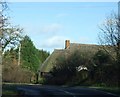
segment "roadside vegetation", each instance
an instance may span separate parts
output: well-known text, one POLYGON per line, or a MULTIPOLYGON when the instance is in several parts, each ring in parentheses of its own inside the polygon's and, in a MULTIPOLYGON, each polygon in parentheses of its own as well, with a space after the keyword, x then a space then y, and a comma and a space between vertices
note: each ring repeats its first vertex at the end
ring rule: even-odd
MULTIPOLYGON (((43 76, 43 80, 41 80, 43 84, 63 85, 74 86, 88 86, 105 87, 105 88, 102 88, 102 90, 106 90, 113 91, 111 88, 115 86, 118 90, 120 86, 119 72, 120 64, 120 19, 116 15, 112 15, 112 16, 106 19, 105 24, 100 27, 99 41, 100 45, 97 47, 99 48, 98 51, 94 52, 94 53, 90 51, 85 52, 77 51, 72 54, 67 58, 65 58, 65 57, 59 60, 57 60, 56 64, 52 70, 51 71, 51 75, 53 75, 49 77, 47 76, 43 76), (80 66, 85 67, 87 67, 87 70, 78 70, 75 68, 80 66), (111 87, 109 88, 111 89, 106 88, 106 87, 111 87)), ((114 88, 112 89, 115 89, 116 92, 116 89, 114 88)))
POLYGON ((116 86, 116 88, 119 84, 118 83, 119 79, 118 78, 119 69, 117 68, 118 64, 114 64, 114 63, 111 59, 107 53, 102 50, 98 50, 93 56, 91 53, 91 58, 87 53, 79 52, 81 53, 76 52, 73 54, 67 59, 63 58, 63 60, 58 62, 51 72, 51 73, 53 76, 49 78, 50 77, 43 78, 47 80, 44 80, 45 84, 65 85, 84 85, 88 86, 92 85, 105 86, 105 87, 107 86, 112 87, 116 86), (88 68, 88 70, 84 70, 78 71, 77 72, 76 67, 80 66, 84 66, 83 65, 88 68))
MULTIPOLYGON (((120 83, 119 73, 120 65, 120 17, 114 17, 108 18, 105 24, 100 30, 102 33, 101 37, 99 37, 101 46, 97 52, 93 53, 91 51, 85 52, 77 51, 72 54, 67 58, 61 58, 57 60, 56 64, 52 70, 51 71, 51 75, 53 76, 47 77, 49 76, 44 76, 40 81, 39 83, 45 84, 56 85, 79 86, 89 86, 104 87, 99 89, 103 90, 116 93, 116 95, 119 91, 120 83), (85 70, 78 70, 80 66, 88 68, 85 70), (110 88, 112 87, 116 87, 114 88, 110 88)), ((0 12, 0 18, 3 22, 4 21, 0 27, 0 47, 2 47, 2 52, 0 52, 2 56, 3 78, 3 82, 18 83, 38 83, 38 69, 45 60, 50 54, 46 51, 37 49, 34 45, 32 41, 29 36, 25 35, 23 35, 23 29, 19 27, 13 26, 11 27, 8 22, 5 14, 3 14, 6 8, 6 3, 4 3, 0 2, 0 4, 4 5, 5 9, 4 7, 1 14, 0 12)), ((17 95, 17 93, 14 87, 7 87, 3 85, 3 95, 6 94, 13 94, 17 95)), ((1 61, 0 64, 1 66, 1 61)))
POLYGON ((7 85, 3 84, 2 87, 2 97, 18 97, 18 93, 14 85, 10 86, 12 85, 7 85))
POLYGON ((118 95, 120 95, 120 88, 118 87, 94 87, 95 89, 107 92, 118 95))
POLYGON ((20 59, 20 63, 18 66, 19 58, 19 46, 16 48, 11 48, 11 49, 4 52, 3 60, 2 65, 3 63, 3 82, 12 82, 16 83, 14 82, 21 83, 36 83, 37 73, 38 69, 42 63, 49 55, 49 53, 43 50, 40 50, 36 49, 36 48, 31 40, 28 36, 25 36, 21 42, 21 46, 20 59))
POLYGON ((0 58, 3 58, 1 59, 0 60, 0 65, 2 65, 2 75, 3 82, 22 83, 36 83, 37 78, 38 74, 38 69, 44 60, 49 56, 49 52, 42 50, 37 49, 34 45, 30 37, 24 34, 24 29, 19 26, 13 25, 9 22, 8 14, 9 12, 9 8, 7 3, 3 0, 4 1, 0 1, 0 9, 1 7, 0 14, 0 49, 1 47, 0 54, 0 58))
POLYGON ((24 95, 24 91, 19 91, 17 90, 17 86, 27 85, 25 84, 21 83, 23 84, 13 83, 3 83, 2 90, 2 97, 28 97, 24 95))

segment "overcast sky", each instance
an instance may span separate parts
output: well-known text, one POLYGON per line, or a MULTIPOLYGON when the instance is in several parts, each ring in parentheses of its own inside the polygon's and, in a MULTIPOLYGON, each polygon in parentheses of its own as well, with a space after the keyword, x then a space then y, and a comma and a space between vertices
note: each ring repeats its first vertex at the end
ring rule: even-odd
POLYGON ((63 49, 64 47, 64 41, 68 38, 71 42, 89 44, 97 44, 98 42, 97 36, 100 30, 99 31, 98 25, 100 25, 104 22, 105 18, 109 16, 111 13, 116 12, 117 14, 118 10, 118 3, 116 2, 69 2, 22 2, 10 2, 9 5, 11 11, 10 12, 11 22, 15 25, 19 25, 24 28, 25 32, 32 40, 36 47, 36 48, 41 49, 43 49, 51 52, 55 49, 63 49))

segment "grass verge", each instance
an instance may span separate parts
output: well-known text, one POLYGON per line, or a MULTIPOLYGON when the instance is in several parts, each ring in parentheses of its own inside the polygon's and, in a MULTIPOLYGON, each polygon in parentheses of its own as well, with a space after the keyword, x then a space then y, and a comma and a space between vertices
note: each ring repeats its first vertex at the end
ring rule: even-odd
POLYGON ((2 97, 21 97, 17 95, 19 95, 19 94, 16 89, 15 85, 10 85, 6 84, 8 85, 4 84, 2 86, 2 97))
POLYGON ((106 92, 107 92, 118 95, 120 96, 120 88, 118 87, 91 87, 89 88, 94 88, 98 90, 100 90, 106 92))

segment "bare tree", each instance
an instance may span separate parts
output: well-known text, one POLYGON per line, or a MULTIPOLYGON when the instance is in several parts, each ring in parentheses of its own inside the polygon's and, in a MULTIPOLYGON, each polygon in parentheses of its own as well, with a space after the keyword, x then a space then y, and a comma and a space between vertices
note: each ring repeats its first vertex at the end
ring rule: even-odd
POLYGON ((2 51, 3 53, 5 49, 13 47, 19 44, 19 42, 22 37, 22 35, 23 29, 22 29, 18 26, 14 26, 10 24, 8 20, 9 20, 8 16, 4 13, 6 12, 8 7, 6 2, 4 2, 1 0, 0 3, 0 9, 1 7, 0 12, 0 43, 2 47, 2 51))
POLYGON ((0 0, 0 35, 2 35, 2 30, 5 25, 5 21, 7 20, 6 16, 4 15, 5 9, 6 11, 8 7, 6 2, 3 2, 3 0, 0 0))
POLYGON ((109 17, 108 17, 100 28, 99 38, 99 42, 102 46, 103 49, 117 62, 120 62, 120 17, 114 14, 113 14, 109 17))

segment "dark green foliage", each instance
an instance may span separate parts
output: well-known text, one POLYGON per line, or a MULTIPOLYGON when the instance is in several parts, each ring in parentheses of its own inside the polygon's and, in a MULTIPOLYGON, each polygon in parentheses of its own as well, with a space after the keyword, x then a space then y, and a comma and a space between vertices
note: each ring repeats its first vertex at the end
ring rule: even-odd
POLYGON ((65 56, 59 56, 61 57, 57 58, 57 62, 55 66, 51 71, 52 76, 50 77, 45 78, 45 81, 43 81, 47 84, 52 84, 59 85, 63 84, 72 85, 91 85, 108 86, 116 86, 120 85, 118 83, 120 82, 118 77, 119 71, 119 69, 115 62, 112 59, 107 53, 102 50, 98 50, 95 54, 91 54, 88 52, 74 52, 73 54, 66 58, 65 56), (88 70, 85 70, 77 71, 76 67, 78 67, 79 66, 84 66, 88 68, 88 70))
POLYGON ((33 43, 29 37, 27 36, 25 36, 23 40, 21 42, 20 59, 20 64, 18 67, 18 57, 19 47, 15 49, 11 48, 11 50, 9 50, 4 53, 3 60, 3 81, 16 82, 35 82, 38 78, 36 77, 38 69, 42 61, 43 61, 48 57, 49 53, 45 51, 36 49, 33 43), (42 53, 42 54, 40 53, 41 51, 42 53), (41 57, 43 56, 44 58, 41 57))
POLYGON ((96 64, 97 65, 101 65, 109 62, 110 61, 110 57, 105 51, 101 50, 100 50, 97 52, 96 53, 93 58, 93 59, 96 64))
POLYGON ((50 54, 49 53, 49 52, 42 50, 38 50, 39 53, 38 53, 40 57, 42 64, 46 59, 50 54))
POLYGON ((77 83, 85 79, 86 77, 87 79, 87 74, 88 76, 86 69, 84 73, 84 70, 79 72, 76 68, 79 66, 87 66, 89 62, 90 58, 88 58, 87 53, 85 57, 85 54, 86 53, 75 51, 77 52, 75 52, 67 58, 64 56, 59 57, 57 60, 57 62, 53 69, 52 68, 51 72, 53 76, 52 78, 48 79, 47 78, 48 83, 53 84, 65 84, 69 83, 76 80, 74 79, 77 79, 76 83, 77 81, 77 83), (81 74, 80 72, 82 72, 82 76, 81 74))
POLYGON ((22 65, 24 67, 35 72, 35 70, 36 72, 38 68, 41 63, 40 59, 39 58, 38 51, 35 47, 33 43, 29 37, 27 36, 25 36, 23 40, 21 42, 21 51, 22 65))
POLYGON ((48 57, 48 56, 50 54, 45 51, 36 49, 36 48, 31 40, 28 36, 25 36, 23 40, 21 42, 21 59, 22 57, 21 61, 22 59, 21 65, 22 63, 22 67, 26 68, 34 72, 38 72, 37 71, 41 63, 48 57))
POLYGON ((118 75, 118 71, 119 71, 117 67, 117 65, 112 59, 109 55, 110 54, 108 54, 104 51, 100 50, 97 52, 96 53, 93 58, 93 61, 95 65, 91 71, 92 81, 93 81, 97 84, 103 84, 107 86, 118 86, 118 80, 119 82, 118 75))

